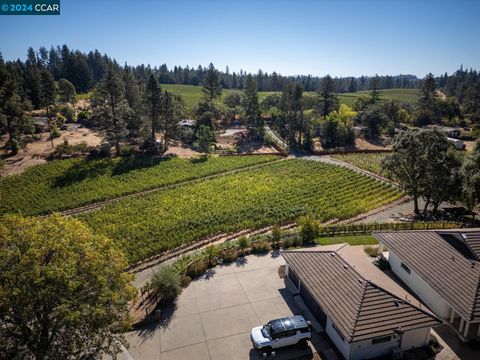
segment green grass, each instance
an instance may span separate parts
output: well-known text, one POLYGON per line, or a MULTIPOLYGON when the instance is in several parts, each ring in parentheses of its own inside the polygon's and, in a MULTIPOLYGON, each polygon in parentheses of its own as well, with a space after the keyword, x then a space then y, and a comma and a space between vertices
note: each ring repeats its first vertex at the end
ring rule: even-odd
POLYGON ((332 158, 348 163, 357 167, 379 175, 383 175, 381 169, 381 162, 383 158, 388 154, 384 153, 354 153, 352 154, 339 154, 331 155, 332 158))
POLYGON ((236 173, 162 191, 113 203, 97 211, 83 214, 77 217, 96 231, 113 239, 125 252, 130 262, 135 262, 163 251, 215 234, 265 226, 270 224, 290 222, 309 212, 322 221, 334 218, 345 219, 368 211, 397 199, 401 196, 400 192, 391 186, 345 168, 322 163, 297 159, 291 159, 236 173))
POLYGON ((76 98, 77 102, 79 100, 85 100, 90 99, 92 93, 91 92, 87 92, 87 93, 80 94, 76 94, 76 98))
MULTIPOLYGON (((162 88, 170 91, 183 97, 183 98, 188 109, 192 109, 201 99, 201 86, 169 84, 161 84, 162 88)), ((387 89, 385 90, 381 90, 381 99, 386 100, 396 100, 402 102, 415 104, 418 99, 419 89, 387 89)), ((355 93, 347 93, 339 94, 339 100, 341 104, 353 105, 359 96, 368 96, 371 91, 360 91, 355 93)), ((259 99, 261 100, 268 95, 275 92, 259 92, 259 99)), ((224 96, 230 92, 239 91, 239 90, 224 89, 221 96, 224 96)), ((306 96, 316 94, 312 92, 305 92, 306 96)))
POLYGON ((340 236, 326 237, 322 237, 315 239, 316 243, 323 246, 336 244, 343 243, 347 243, 350 245, 375 245, 379 242, 371 235, 351 235, 349 236, 340 236))
POLYGON ((100 159, 87 159, 79 158, 64 160, 54 161, 27 169, 23 174, 6 177, 0 181, 0 213, 20 212, 26 215, 33 215, 44 214, 76 207, 90 203, 157 187, 164 186, 244 167, 276 160, 275 156, 245 156, 241 157, 211 157, 204 161, 196 158, 192 159, 145 157, 134 158, 100 159))
MULTIPOLYGON (((405 103, 416 104, 418 100, 419 94, 419 89, 386 89, 384 90, 380 90, 381 94, 381 99, 386 101, 393 100, 405 103)), ((363 96, 369 96, 371 93, 371 91, 360 91, 353 93, 347 93, 339 94, 339 100, 341 104, 345 104, 349 106, 353 106, 358 97, 363 96)))

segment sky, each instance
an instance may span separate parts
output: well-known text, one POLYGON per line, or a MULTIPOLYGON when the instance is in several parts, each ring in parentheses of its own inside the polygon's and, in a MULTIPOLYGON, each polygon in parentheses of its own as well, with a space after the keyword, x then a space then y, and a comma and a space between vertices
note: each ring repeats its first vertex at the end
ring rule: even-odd
POLYGON ((422 77, 429 72, 439 76, 445 72, 451 73, 460 67, 480 69, 480 48, 479 44, 480 26, 480 0, 399 0, 247 0, 243 1, 223 0, 61 0, 61 16, 0 16, 0 50, 5 60, 26 59, 27 48, 66 44, 71 48, 86 52, 96 49, 116 59, 119 63, 160 65, 166 63, 170 68, 175 65, 206 66, 211 62, 223 71, 228 64, 230 71, 257 72, 259 68, 269 73, 276 71, 284 75, 304 74, 342 76, 413 74, 422 77))

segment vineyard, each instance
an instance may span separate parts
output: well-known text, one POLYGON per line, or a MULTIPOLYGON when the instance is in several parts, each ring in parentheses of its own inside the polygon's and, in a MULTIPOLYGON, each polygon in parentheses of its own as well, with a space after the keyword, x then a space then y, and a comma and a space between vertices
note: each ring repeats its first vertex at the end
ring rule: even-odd
POLYGON ((83 214, 77 217, 97 231, 114 239, 125 252, 130 264, 165 250, 215 234, 249 228, 256 228, 270 224, 292 222, 301 215, 311 213, 321 221, 335 218, 345 219, 370 210, 395 200, 402 196, 396 189, 387 184, 342 167, 317 162, 292 159, 249 169, 239 172, 161 191, 111 204, 98 211, 83 214))
POLYGON ((88 159, 78 158, 51 162, 33 167, 19 175, 10 176, 0 181, 0 213, 13 212, 20 212, 26 215, 38 215, 72 208, 99 201, 137 192, 199 178, 277 160, 276 156, 247 156, 245 157, 211 157, 205 160, 201 159, 189 159, 148 157, 107 159, 88 159))
POLYGON ((332 158, 348 163, 357 167, 379 175, 383 175, 381 169, 381 161, 386 155, 386 153, 354 153, 350 154, 336 154, 331 156, 332 158))

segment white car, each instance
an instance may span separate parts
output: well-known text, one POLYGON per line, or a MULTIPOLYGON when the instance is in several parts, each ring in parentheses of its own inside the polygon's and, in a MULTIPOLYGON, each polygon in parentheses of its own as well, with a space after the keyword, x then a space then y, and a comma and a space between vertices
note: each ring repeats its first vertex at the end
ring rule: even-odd
POLYGON ((299 344, 303 346, 307 344, 307 341, 311 339, 311 329, 310 322, 306 321, 303 316, 294 316, 287 318, 282 318, 269 321, 266 325, 256 327, 251 330, 251 340, 254 347, 255 348, 264 352, 269 352, 275 349, 299 344))

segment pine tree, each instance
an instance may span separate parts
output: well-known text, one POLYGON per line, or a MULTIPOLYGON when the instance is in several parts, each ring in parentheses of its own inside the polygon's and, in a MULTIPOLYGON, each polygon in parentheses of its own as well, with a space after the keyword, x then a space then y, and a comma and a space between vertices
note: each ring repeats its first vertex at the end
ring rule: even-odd
POLYGON ((146 87, 145 98, 145 103, 148 115, 149 115, 151 126, 151 138, 150 140, 153 147, 156 143, 156 131, 159 127, 158 119, 161 108, 161 89, 159 84, 153 74, 151 74, 146 87))
POLYGON ((54 79, 52 75, 48 70, 45 69, 41 71, 41 88, 42 92, 41 105, 45 107, 48 120, 49 129, 52 148, 54 147, 53 140, 52 131, 56 124, 52 117, 52 111, 51 107, 55 106, 55 84, 54 79))
POLYGON ((372 90, 371 93, 371 103, 374 104, 375 104, 380 101, 380 98, 381 92, 379 91, 380 79, 378 75, 376 75, 371 79, 370 84, 370 86, 372 90))
POLYGON ((219 75, 217 70, 211 62, 205 75, 202 84, 202 91, 204 95, 206 101, 213 107, 213 102, 220 97, 222 93, 222 89, 219 82, 219 75))
POLYGON ((255 136, 262 139, 264 132, 264 122, 261 116, 259 103, 257 89, 254 78, 249 74, 246 79, 244 93, 245 96, 244 101, 245 114, 247 126, 254 131, 255 136))
POLYGON ((321 115, 326 116, 332 111, 338 109, 338 98, 336 94, 336 90, 334 82, 330 75, 326 75, 323 79, 321 85, 320 92, 319 92, 321 103, 321 115))
POLYGON ((116 154, 120 155, 120 144, 126 135, 126 128, 123 116, 128 109, 128 105, 125 99, 123 84, 117 72, 110 66, 107 71, 106 77, 97 87, 92 97, 92 104, 95 114, 99 121, 106 131, 108 140, 113 143, 116 149, 116 154))

